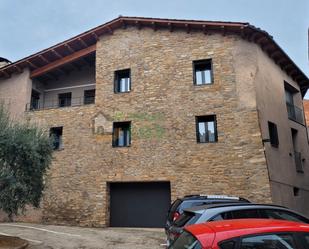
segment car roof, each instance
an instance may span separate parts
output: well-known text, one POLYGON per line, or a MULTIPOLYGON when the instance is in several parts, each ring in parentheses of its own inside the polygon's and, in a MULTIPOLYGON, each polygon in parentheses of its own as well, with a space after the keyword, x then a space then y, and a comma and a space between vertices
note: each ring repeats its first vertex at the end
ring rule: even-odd
POLYGON ((289 210, 285 207, 276 205, 268 204, 259 204, 249 203, 237 202, 233 202, 231 203, 225 203, 211 204, 207 204, 196 206, 189 208, 184 209, 184 212, 197 212, 203 210, 215 208, 230 207, 238 207, 236 206, 243 207, 248 207, 267 208, 277 208, 289 210))
POLYGON ((303 232, 309 232, 309 224, 299 223, 291 221, 282 220, 264 219, 238 219, 234 220, 230 220, 216 221, 211 222, 192 225, 185 228, 186 232, 187 231, 196 237, 204 247, 210 247, 215 243, 236 237, 243 236, 251 234, 268 233, 275 232, 294 232, 298 231, 303 232))

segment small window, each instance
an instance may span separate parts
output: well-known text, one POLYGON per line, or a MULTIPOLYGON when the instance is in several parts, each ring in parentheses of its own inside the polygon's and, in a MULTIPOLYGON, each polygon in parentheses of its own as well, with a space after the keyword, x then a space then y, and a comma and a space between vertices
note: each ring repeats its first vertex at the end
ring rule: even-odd
POLYGON ((53 147, 54 150, 59 150, 63 148, 62 137, 63 131, 63 127, 54 127, 50 129, 50 137, 52 137, 53 147))
POLYGON ((295 187, 294 187, 293 188, 293 192, 294 196, 299 196, 299 191, 300 193, 299 188, 295 187))
POLYGON ((35 110, 40 108, 40 93, 32 89, 31 100, 30 106, 30 110, 35 110))
POLYGON ((217 142, 217 131, 216 116, 214 115, 210 115, 208 116, 200 116, 196 117, 196 124, 197 142, 200 143, 206 143, 217 142))
POLYGON ((95 103, 95 89, 90 89, 92 90, 85 90, 84 93, 84 102, 85 106, 87 104, 91 104, 95 103))
POLYGON ((125 147, 130 146, 131 142, 131 137, 130 130, 131 122, 117 122, 113 123, 113 146, 116 147, 125 147))
POLYGON ((194 72, 194 83, 195 85, 199 85, 212 84, 213 82, 212 64, 212 60, 210 59, 206 60, 196 61, 193 62, 194 72))
POLYGON ((131 69, 127 69, 123 70, 115 71, 115 83, 114 89, 115 93, 117 93, 130 92, 131 88, 130 70, 131 69))
POLYGON ((279 145, 278 133, 277 129, 277 125, 269 121, 268 122, 268 128, 269 132, 270 144, 274 147, 278 147, 279 145))
POLYGON ((72 93, 70 92, 66 93, 62 93, 58 95, 59 105, 59 107, 64 107, 71 106, 72 93))

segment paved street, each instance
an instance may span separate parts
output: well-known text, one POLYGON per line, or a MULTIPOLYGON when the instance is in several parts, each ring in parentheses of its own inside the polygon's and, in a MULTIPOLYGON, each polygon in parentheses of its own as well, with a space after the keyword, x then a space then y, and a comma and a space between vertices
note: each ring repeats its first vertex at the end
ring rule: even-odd
POLYGON ((121 228, 107 228, 103 229, 71 227, 48 225, 44 225, 20 223, 0 223, 0 234, 7 235, 18 236, 29 241, 30 245, 29 249, 62 249, 66 248, 83 249, 153 249, 165 248, 159 244, 163 244, 165 238, 163 229, 121 228))

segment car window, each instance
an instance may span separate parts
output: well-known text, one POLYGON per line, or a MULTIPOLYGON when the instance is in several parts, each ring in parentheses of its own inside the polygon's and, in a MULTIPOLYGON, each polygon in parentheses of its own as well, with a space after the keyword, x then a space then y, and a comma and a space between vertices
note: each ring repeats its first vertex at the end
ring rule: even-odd
POLYGON ((291 234, 268 234, 266 235, 261 235, 248 237, 244 238, 241 240, 240 249, 296 249, 295 243, 291 234))
POLYGON ((232 218, 235 219, 253 218, 260 218, 260 217, 259 213, 257 209, 249 209, 245 210, 241 210, 231 211, 232 218))
POLYGON ((213 218, 212 217, 211 221, 222 220, 237 219, 254 218, 260 218, 260 215, 258 210, 256 209, 249 209, 245 210, 238 210, 226 212, 219 214, 213 218))
POLYGON ((283 210, 279 210, 265 209, 266 210, 261 210, 262 216, 262 218, 278 219, 283 220, 287 220, 294 221, 298 222, 309 223, 309 220, 306 218, 294 213, 287 211, 283 210))
POLYGON ((178 219, 174 222, 173 226, 180 227, 182 227, 186 225, 194 224, 201 215, 191 212, 184 212, 184 213, 180 215, 178 219))
POLYGON ((184 201, 181 205, 180 209, 183 209, 181 210, 197 206, 200 206, 208 203, 204 201, 184 201))
POLYGON ((202 249, 202 247, 198 240, 192 235, 189 233, 185 231, 174 241, 174 243, 168 248, 171 249, 202 249))
POLYGON ((173 214, 177 209, 179 205, 181 202, 181 200, 180 199, 176 199, 171 206, 169 211, 168 214, 168 219, 171 220, 173 219, 173 214))
POLYGON ((194 213, 188 212, 184 212, 184 213, 180 215, 178 219, 175 221, 174 221, 173 225, 177 227, 183 227, 193 216, 194 218, 194 213))
POLYGON ((309 248, 309 234, 307 233, 302 235, 304 236, 304 239, 305 247, 308 248, 309 248))
POLYGON ((220 245, 219 243, 219 248, 222 249, 234 249, 236 245, 236 242, 234 241, 228 241, 224 242, 223 241, 220 245))

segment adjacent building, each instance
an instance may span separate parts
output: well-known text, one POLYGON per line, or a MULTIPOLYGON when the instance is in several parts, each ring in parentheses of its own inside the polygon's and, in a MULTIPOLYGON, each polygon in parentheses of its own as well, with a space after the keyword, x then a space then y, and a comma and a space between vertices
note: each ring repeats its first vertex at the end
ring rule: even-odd
MULTIPOLYGON (((99 227, 108 226, 133 226, 162 227, 168 206, 176 197, 194 193, 238 195, 256 202, 282 204, 309 215, 309 148, 303 108, 303 98, 309 86, 309 79, 278 45, 268 33, 247 23, 182 20, 129 17, 120 17, 109 22, 35 54, 0 68, 0 98, 6 100, 14 117, 31 121, 45 128, 54 139, 54 159, 46 179, 46 188, 41 209, 31 214, 32 219, 49 223, 99 227)), ((29 215, 21 218, 29 219, 29 215)))

